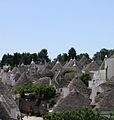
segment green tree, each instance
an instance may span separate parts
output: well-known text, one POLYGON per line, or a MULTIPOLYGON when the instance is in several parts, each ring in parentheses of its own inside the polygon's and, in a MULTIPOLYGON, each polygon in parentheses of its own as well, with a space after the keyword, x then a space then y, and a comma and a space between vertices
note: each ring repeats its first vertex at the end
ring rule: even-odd
POLYGON ((13 63, 14 65, 18 65, 20 63, 21 59, 21 54, 16 52, 17 53, 14 53, 13 59, 13 63))
POLYGON ((44 61, 48 62, 51 60, 48 58, 48 54, 47 49, 42 49, 38 54, 38 61, 44 63, 46 62, 44 61))
POLYGON ((110 50, 104 48, 99 51, 101 52, 96 52, 94 55, 93 59, 97 61, 102 60, 103 61, 105 57, 106 54, 109 58, 110 56, 110 50))
POLYGON ((68 55, 69 59, 73 58, 71 59, 76 58, 76 52, 74 48, 72 48, 68 51, 68 55))
POLYGON ((89 73, 84 73, 86 74, 83 73, 80 77, 80 79, 84 82, 87 87, 88 85, 88 83, 91 79, 91 75, 90 77, 89 73))
POLYGON ((78 62, 84 55, 87 59, 90 59, 89 55, 87 54, 89 53, 82 53, 78 55, 77 54, 77 58, 78 62))
POLYGON ((54 99, 52 97, 49 101, 49 108, 52 108, 55 104, 56 103, 54 99))

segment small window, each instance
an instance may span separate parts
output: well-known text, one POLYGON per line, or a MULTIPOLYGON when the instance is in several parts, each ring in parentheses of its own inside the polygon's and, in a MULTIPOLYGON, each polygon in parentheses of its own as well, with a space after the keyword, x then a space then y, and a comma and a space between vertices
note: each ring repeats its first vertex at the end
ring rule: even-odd
POLYGON ((101 92, 97 92, 97 95, 101 94, 99 93, 101 92))
POLYGON ((60 89, 60 92, 62 92, 62 89, 60 89))

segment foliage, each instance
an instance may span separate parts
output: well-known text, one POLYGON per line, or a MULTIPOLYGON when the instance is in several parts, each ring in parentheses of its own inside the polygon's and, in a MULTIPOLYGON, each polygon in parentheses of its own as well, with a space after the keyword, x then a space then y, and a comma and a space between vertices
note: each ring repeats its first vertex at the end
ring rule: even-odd
POLYGON ((78 55, 77 54, 77 58, 78 62, 84 55, 87 59, 90 59, 88 53, 82 53, 78 55))
POLYGON ((54 75, 53 72, 49 71, 47 72, 40 73, 40 77, 42 78, 43 77, 50 77, 52 80, 54 75))
POLYGON ((74 78, 77 71, 71 70, 64 70, 62 73, 64 76, 66 80, 70 81, 74 78))
POLYGON ((76 50, 74 48, 70 48, 72 49, 69 49, 68 54, 69 59, 71 59, 72 57, 72 59, 76 58, 76 50))
POLYGON ((64 75, 68 73, 76 73, 76 71, 74 70, 65 70, 61 73, 64 75))
POLYGON ((95 53, 93 57, 94 60, 99 61, 99 60, 103 61, 105 57, 106 54, 108 57, 109 57, 114 54, 114 49, 109 50, 104 48, 102 49, 98 52, 95 53))
POLYGON ((62 73, 67 81, 70 81, 75 77, 76 71, 72 70, 66 70, 62 72, 62 73))
POLYGON ((16 64, 16 66, 22 63, 24 63, 26 65, 30 64, 32 60, 33 59, 35 63, 41 63, 39 62, 45 63, 45 60, 47 62, 51 61, 50 60, 48 56, 48 53, 46 49, 42 49, 38 54, 36 53, 31 54, 29 53, 21 53, 23 54, 17 53, 17 52, 12 55, 8 54, 4 54, 1 61, 1 65, 3 68, 3 65, 8 64, 11 66, 15 66, 16 64))
POLYGON ((52 97, 49 101, 49 108, 52 108, 55 104, 56 103, 54 99, 52 97))
POLYGON ((83 73, 80 77, 80 79, 84 82, 87 87, 88 85, 88 83, 91 79, 91 75, 90 77, 89 73, 84 73, 86 74, 83 73))
POLYGON ((24 94, 25 96, 25 93, 34 93, 35 95, 39 95, 39 96, 43 98, 41 99, 50 99, 55 97, 56 93, 56 89, 51 85, 48 85, 44 86, 23 86, 16 89, 15 88, 15 93, 17 93, 21 95, 21 98, 24 94))
POLYGON ((68 53, 59 54, 57 57, 57 58, 54 59, 53 63, 55 63, 57 61, 61 61, 59 62, 63 65, 72 58, 76 58, 76 50, 74 48, 70 48, 72 49, 69 49, 68 53))
POLYGON ((75 76, 75 75, 74 71, 73 73, 69 73, 65 74, 65 78, 67 81, 71 81, 75 76))
POLYGON ((105 116, 103 116, 101 115, 99 110, 94 111, 90 110, 87 108, 83 109, 85 110, 72 111, 68 111, 56 112, 58 113, 55 112, 51 114, 46 115, 44 119, 45 120, 113 120, 113 118, 109 117, 111 118, 109 118, 105 116))
POLYGON ((47 49, 42 49, 38 54, 38 61, 41 61, 39 62, 45 63, 45 61, 48 62, 51 60, 49 59, 47 53, 48 55, 47 49))

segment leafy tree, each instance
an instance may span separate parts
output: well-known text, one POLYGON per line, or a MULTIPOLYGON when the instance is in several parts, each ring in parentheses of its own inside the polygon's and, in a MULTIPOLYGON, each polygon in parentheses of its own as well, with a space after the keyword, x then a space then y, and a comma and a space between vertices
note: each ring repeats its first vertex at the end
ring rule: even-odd
POLYGON ((44 118, 44 120, 113 120, 113 115, 112 113, 112 117, 108 117, 101 115, 99 110, 94 110, 96 111, 90 110, 87 108, 83 109, 85 110, 70 111, 55 112, 54 112, 51 114, 46 115, 44 118))
POLYGON ((84 82, 87 87, 88 85, 88 83, 91 79, 91 75, 90 77, 89 73, 84 73, 86 74, 83 73, 80 77, 80 79, 84 82))
POLYGON ((49 101, 49 108, 52 108, 55 104, 56 103, 54 99, 52 97, 49 101))
POLYGON ((54 75, 53 72, 49 71, 48 72, 44 72, 40 73, 40 77, 42 78, 43 77, 50 77, 52 80, 54 75))
POLYGON ((25 96, 25 93, 33 93, 40 96, 41 97, 43 98, 41 99, 50 99, 55 97, 56 93, 56 88, 55 90, 54 86, 50 85, 45 85, 47 86, 23 86, 16 89, 15 89, 14 93, 15 92, 16 95, 17 93, 20 94, 21 97, 25 96))
POLYGON ((76 52, 74 48, 72 48, 68 51, 68 55, 69 59, 73 58, 71 59, 76 58, 76 52))
POLYGON ((62 60, 62 55, 60 53, 57 57, 57 60, 61 62, 62 60))
POLYGON ((21 54, 19 53, 14 53, 13 59, 13 63, 14 65, 18 65, 20 63, 21 59, 21 54))
POLYGON ((8 54, 4 54, 3 56, 0 65, 1 63, 1 67, 3 67, 3 65, 8 64, 11 66, 13 66, 17 65, 21 63, 24 63, 26 65, 30 64, 32 60, 33 59, 35 63, 38 63, 38 61, 44 63, 46 62, 44 61, 49 62, 50 62, 50 58, 49 60, 47 53, 48 54, 46 49, 42 49, 38 54, 36 53, 31 54, 29 53, 21 53, 23 54, 17 53, 17 52, 12 55, 8 54))
POLYGON ((87 59, 90 59, 89 55, 87 54, 89 53, 82 53, 78 55, 77 54, 77 58, 78 62, 84 55, 87 59))
POLYGON ((35 53, 34 53, 30 55, 31 61, 33 59, 36 64, 38 61, 38 55, 35 53))
POLYGON ((51 60, 49 59, 47 53, 48 55, 47 49, 42 49, 38 54, 38 60, 43 63, 45 63, 45 61, 48 62, 51 60))
POLYGON ((93 59, 97 61, 102 60, 103 61, 105 57, 106 54, 109 58, 112 54, 110 53, 113 53, 113 50, 109 50, 104 48, 99 51, 101 52, 96 52, 94 55, 93 59))
POLYGON ((62 73, 67 81, 71 81, 75 76, 77 71, 71 70, 64 70, 62 73))

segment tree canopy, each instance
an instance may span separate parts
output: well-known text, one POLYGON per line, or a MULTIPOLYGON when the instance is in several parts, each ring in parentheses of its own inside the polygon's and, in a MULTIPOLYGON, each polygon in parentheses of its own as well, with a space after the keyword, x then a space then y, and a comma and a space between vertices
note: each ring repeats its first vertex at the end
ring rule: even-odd
POLYGON ((48 52, 47 49, 42 49, 38 54, 36 53, 31 54, 29 53, 24 53, 20 54, 22 53, 17 53, 17 52, 12 55, 8 54, 4 54, 2 59, 1 62, 1 66, 6 65, 4 64, 9 64, 11 66, 20 65, 18 64, 24 63, 26 65, 30 64, 32 60, 33 59, 35 63, 41 63, 39 62, 45 63, 45 60, 47 62, 51 61, 50 60, 48 56, 48 52))

